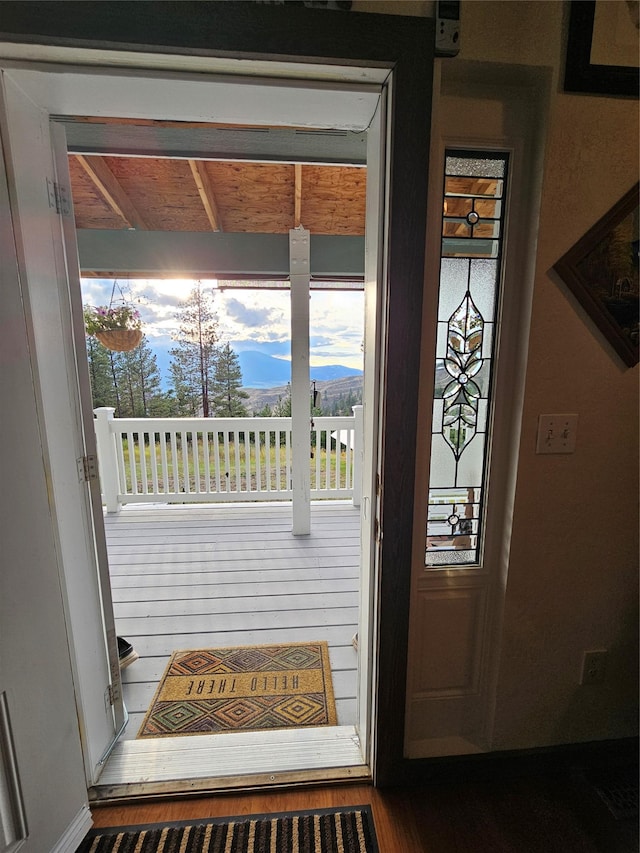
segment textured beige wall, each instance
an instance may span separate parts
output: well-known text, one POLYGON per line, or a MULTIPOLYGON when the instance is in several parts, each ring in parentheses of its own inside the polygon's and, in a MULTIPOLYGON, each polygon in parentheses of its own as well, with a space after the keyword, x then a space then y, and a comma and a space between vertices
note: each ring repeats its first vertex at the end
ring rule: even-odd
MULTIPOLYGON (((553 71, 547 134, 524 409, 492 745, 494 749, 521 748, 637 734, 638 678, 638 396, 639 368, 626 368, 550 268, 638 179, 638 101, 623 98, 565 94, 562 90, 564 51, 568 6, 559 0, 468 0, 462 3, 462 48, 458 59, 486 63, 486 71, 497 64, 545 66, 553 71), (535 440, 539 413, 579 413, 577 451, 572 455, 535 455, 535 440), (583 650, 602 648, 610 652, 604 685, 578 686, 583 650)), ((366 3, 370 11, 395 11, 400 3, 366 3)), ((455 58, 440 61, 444 78, 454 68, 455 58)), ((414 3, 412 14, 433 14, 424 4, 414 3)))
POLYGON ((559 2, 467 2, 463 4, 463 48, 460 58, 552 66, 554 75, 546 149, 523 422, 493 744, 493 748, 513 748, 632 735, 637 732, 638 678, 638 369, 624 366, 550 268, 638 179, 638 101, 623 98, 564 94, 562 87, 566 5, 559 2), (577 451, 571 456, 542 456, 534 454, 538 413, 579 413, 577 451), (609 649, 606 682, 600 686, 578 686, 578 678, 584 649, 609 649))

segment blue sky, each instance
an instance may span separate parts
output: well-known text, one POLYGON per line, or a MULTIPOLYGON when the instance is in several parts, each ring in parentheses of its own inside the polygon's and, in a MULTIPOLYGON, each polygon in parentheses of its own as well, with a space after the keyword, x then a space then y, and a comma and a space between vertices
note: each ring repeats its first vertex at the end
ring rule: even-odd
MULTIPOLYGON (((229 342, 236 351, 256 350, 278 358, 290 360, 290 315, 288 291, 219 289, 215 280, 202 280, 202 285, 215 291, 214 303, 218 317, 220 338, 223 343, 229 342)), ((310 314, 310 350, 311 366, 318 367, 330 364, 339 364, 358 369, 363 367, 362 347, 364 320, 364 295, 362 291, 315 291, 311 293, 310 314)), ((121 304, 123 297, 140 311, 144 331, 152 347, 166 349, 173 345, 172 336, 178 325, 176 314, 195 285, 195 281, 190 279, 118 279, 113 304, 121 304)), ((83 303, 91 305, 109 305, 114 279, 82 279, 83 303)))

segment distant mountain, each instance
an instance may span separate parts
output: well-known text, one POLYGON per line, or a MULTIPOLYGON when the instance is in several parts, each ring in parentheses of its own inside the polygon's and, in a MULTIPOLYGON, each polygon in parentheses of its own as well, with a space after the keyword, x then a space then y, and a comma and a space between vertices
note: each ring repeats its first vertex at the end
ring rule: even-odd
MULTIPOLYGON (((318 406, 326 408, 341 397, 345 400, 350 392, 361 400, 363 387, 363 375, 359 374, 332 380, 317 381, 316 389, 319 393, 318 406)), ((246 407, 250 414, 260 411, 267 405, 273 407, 290 392, 286 384, 280 387, 260 388, 244 388, 250 396, 244 402, 246 407)))
MULTIPOLYGON (((289 361, 273 357, 257 351, 249 350, 238 353, 239 362, 241 367, 244 387, 261 389, 274 388, 286 385, 291 379, 291 365, 289 361)), ((312 380, 321 381, 326 381, 361 375, 363 371, 336 364, 310 368, 310 376, 312 380)))
MULTIPOLYGON (((243 386, 249 389, 280 389, 288 384, 291 379, 291 365, 290 361, 274 357, 255 350, 248 350, 237 353, 242 372, 243 386)), ((363 371, 338 364, 319 367, 311 367, 310 376, 312 380, 325 381, 361 376, 363 371)), ((163 390, 168 390, 171 386, 170 371, 169 367, 171 359, 169 351, 174 344, 160 345, 150 342, 152 349, 156 356, 158 367, 161 373, 163 390)))

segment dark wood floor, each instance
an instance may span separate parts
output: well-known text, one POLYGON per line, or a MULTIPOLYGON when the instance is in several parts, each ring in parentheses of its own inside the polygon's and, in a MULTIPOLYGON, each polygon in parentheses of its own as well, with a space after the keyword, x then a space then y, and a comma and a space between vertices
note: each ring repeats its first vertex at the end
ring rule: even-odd
POLYGON ((306 809, 371 804, 381 853, 531 853, 638 853, 637 816, 621 820, 614 819, 583 773, 575 770, 571 772, 548 773, 480 781, 432 783, 415 787, 378 790, 367 785, 348 785, 268 792, 256 792, 159 802, 93 807, 95 826, 113 826, 306 809))

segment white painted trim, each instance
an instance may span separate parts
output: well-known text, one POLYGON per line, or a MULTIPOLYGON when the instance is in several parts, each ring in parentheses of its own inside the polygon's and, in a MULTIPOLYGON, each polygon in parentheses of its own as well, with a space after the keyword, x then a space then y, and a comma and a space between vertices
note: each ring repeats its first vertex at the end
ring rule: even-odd
MULTIPOLYGON (((463 736, 476 752, 491 748, 495 695, 499 670, 501 628, 509 560, 509 554, 523 403, 532 297, 541 168, 536 169, 542 156, 545 97, 543 87, 531 93, 526 85, 483 86, 479 84, 471 90, 465 80, 459 93, 456 84, 441 87, 437 128, 432 135, 432 172, 430 186, 431 223, 427 239, 427 256, 430 260, 425 297, 421 391, 421 423, 431 423, 437 302, 444 151, 450 148, 507 152, 510 156, 501 290, 494 366, 492 430, 487 448, 490 475, 485 486, 484 546, 480 565, 461 568, 424 569, 424 527, 427 511, 430 438, 425 436, 419 446, 414 534, 405 752, 409 757, 428 757, 447 754, 442 749, 456 749, 456 738, 463 736), (487 602, 472 653, 480 668, 477 695, 450 695, 452 716, 464 721, 464 732, 451 732, 449 737, 428 739, 414 735, 418 718, 431 723, 428 692, 417 690, 418 664, 425 661, 424 635, 419 616, 419 601, 424 592, 440 590, 449 593, 472 584, 486 588, 487 602), (459 122, 460 105, 455 104, 456 96, 474 101, 474 110, 481 110, 485 99, 488 106, 484 122, 474 123, 474 133, 451 132, 451 121, 459 122), (504 115, 509 115, 507 132, 504 126, 504 115)), ((443 700, 434 690, 433 702, 443 700)))
POLYGON ((177 121, 210 122, 231 124, 334 128, 361 131, 367 128, 376 110, 380 88, 376 85, 298 80, 293 71, 290 80, 276 80, 260 78, 244 79, 240 77, 181 73, 133 69, 88 69, 80 67, 51 66, 42 71, 29 68, 10 68, 5 65, 5 72, 33 103, 42 107, 51 115, 117 116, 123 118, 156 119, 170 118, 177 121))
POLYGON ((88 832, 92 827, 93 823, 91 813, 87 804, 83 806, 74 818, 58 841, 51 850, 50 853, 74 853, 88 832))
MULTIPOLYGON (((67 68, 19 69, 5 65, 3 76, 26 94, 41 113, 44 122, 50 114, 125 115, 141 116, 141 104, 146 104, 143 113, 148 117, 255 124, 290 124, 362 130, 374 119, 380 98, 380 85, 353 85, 338 83, 306 86, 307 66, 289 63, 289 78, 278 82, 254 80, 249 83, 231 79, 210 79, 204 75, 173 75, 127 69, 115 74, 99 69, 91 71, 71 66, 67 68), (227 97, 224 108, 218 103, 212 106, 212 91, 224 92, 227 97), (128 105, 125 111, 120 108, 125 94, 128 105), (270 96, 276 98, 276 104, 269 104, 270 96)), ((374 384, 375 405, 365 417, 373 425, 372 438, 379 444, 377 425, 379 420, 378 399, 382 377, 378 374, 384 356, 379 352, 374 384)), ((373 281, 367 284, 377 323, 381 325, 384 319, 384 302, 373 281)), ((360 654, 364 683, 371 684, 372 654, 360 654)), ((374 719, 375 709, 371 708, 371 690, 358 697, 366 706, 364 713, 369 722, 374 719)), ((382 266, 381 244, 374 239, 373 244, 376 256, 371 270, 380 270, 382 266)), ((372 143, 374 147, 389 137, 390 130, 386 127, 372 143)), ((380 157, 380 175, 388 172, 387 153, 380 157)), ((379 211, 384 211, 385 190, 380 188, 379 211)), ((377 340, 384 340, 384 330, 379 328, 374 332, 377 340)), ((351 69, 361 80, 363 68, 351 69)), ((379 240, 387 223, 380 223, 379 240)), ((367 613, 370 618, 373 605, 369 600, 367 613)))
POLYGON ((161 54, 132 51, 40 45, 8 42, 0 42, 0 56, 15 67, 30 63, 109 68, 135 68, 178 72, 215 73, 250 77, 263 76, 278 78, 290 78, 297 75, 300 79, 382 85, 387 77, 390 69, 383 67, 347 66, 265 60, 237 59, 226 57, 206 57, 191 55, 165 53, 161 54))
POLYGON ((366 206, 364 365, 362 423, 361 536, 361 574, 358 639, 358 728, 365 760, 374 767, 373 738, 377 709, 375 704, 377 671, 377 627, 374 615, 378 609, 378 585, 376 581, 379 566, 380 540, 376 535, 376 524, 380 514, 380 495, 376 493, 376 483, 380 475, 382 402, 384 394, 383 370, 388 292, 387 259, 385 249, 387 245, 388 223, 385 217, 389 181, 388 148, 390 133, 393 83, 391 76, 380 97, 380 106, 373 119, 368 134, 366 206))

